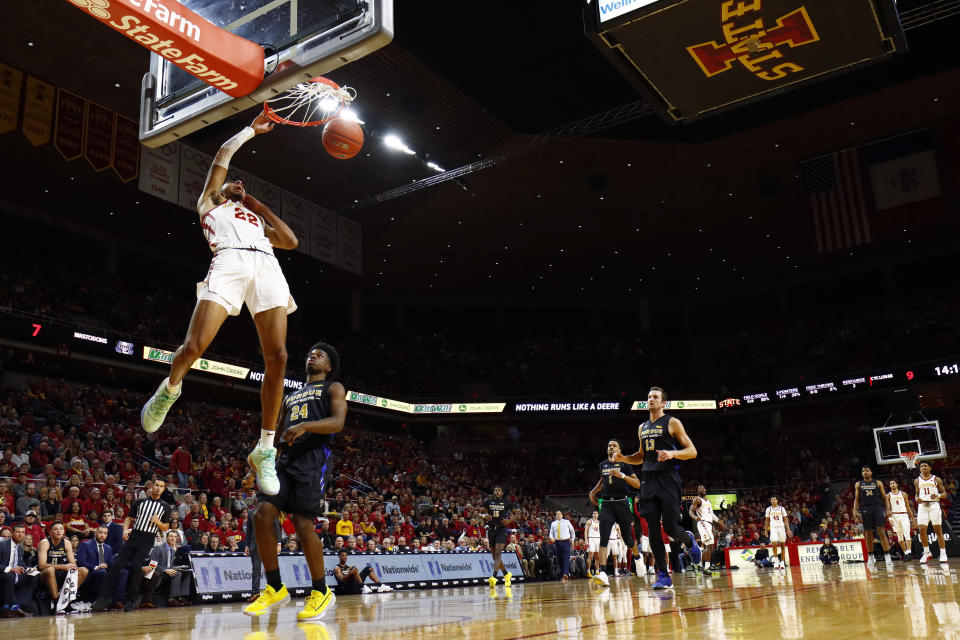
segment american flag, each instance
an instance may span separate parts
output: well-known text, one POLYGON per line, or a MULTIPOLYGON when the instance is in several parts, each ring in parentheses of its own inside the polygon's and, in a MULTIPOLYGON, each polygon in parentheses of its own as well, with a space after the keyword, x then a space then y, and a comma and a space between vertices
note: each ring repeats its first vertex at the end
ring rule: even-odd
POLYGON ((810 195, 817 251, 824 252, 866 244, 872 241, 866 197, 864 192, 860 157, 858 148, 851 148, 804 162, 802 166, 807 191, 810 195))

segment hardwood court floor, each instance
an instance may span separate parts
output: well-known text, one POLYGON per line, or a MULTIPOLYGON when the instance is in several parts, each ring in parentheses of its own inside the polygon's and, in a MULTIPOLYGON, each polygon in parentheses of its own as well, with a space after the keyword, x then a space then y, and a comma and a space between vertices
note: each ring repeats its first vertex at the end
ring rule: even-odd
POLYGON ((651 592, 647 577, 611 579, 611 589, 600 589, 584 581, 517 584, 508 595, 503 586, 456 588, 340 598, 321 624, 297 624, 295 616, 301 602, 295 601, 257 620, 242 615, 240 604, 184 607, 127 613, 115 612, 0 621, 0 637, 60 640, 146 639, 151 640, 271 640, 357 640, 412 639, 423 640, 463 638, 471 640, 678 638, 722 640, 743 638, 784 639, 940 638, 960 640, 960 576, 954 566, 912 563, 872 569, 859 565, 796 567, 783 571, 743 569, 712 578, 687 574, 676 577, 674 591, 651 592))

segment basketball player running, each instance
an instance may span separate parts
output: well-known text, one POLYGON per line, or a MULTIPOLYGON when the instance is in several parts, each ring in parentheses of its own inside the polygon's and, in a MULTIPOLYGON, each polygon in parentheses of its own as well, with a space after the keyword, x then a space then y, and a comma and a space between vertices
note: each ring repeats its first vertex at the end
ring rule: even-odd
POLYGON ((339 355, 333 347, 322 342, 311 346, 306 359, 307 382, 302 389, 288 394, 284 400, 282 443, 277 465, 279 490, 276 495, 258 494, 258 506, 254 514, 255 540, 266 573, 267 585, 256 600, 242 611, 247 615, 260 616, 290 599, 288 591, 281 581, 277 549, 278 542, 274 524, 280 511, 290 514, 311 575, 312 590, 297 618, 301 622, 319 619, 335 600, 334 593, 326 587, 322 543, 314 528, 314 518, 324 513, 327 476, 332 467, 331 444, 334 435, 342 431, 347 411, 345 391, 343 384, 330 380, 336 376, 339 366, 339 355))
POLYGON ((491 589, 497 585, 497 575, 501 570, 504 575, 504 587, 511 587, 512 575, 506 568, 502 560, 502 554, 507 542, 507 529, 504 520, 508 513, 519 510, 519 505, 505 500, 502 487, 498 485, 493 488, 493 497, 485 500, 484 505, 487 511, 486 515, 488 531, 488 541, 492 552, 493 562, 493 573, 488 580, 491 589))
POLYGON ((917 524, 909 500, 909 496, 900 490, 898 483, 892 479, 889 483, 889 501, 891 508, 891 513, 889 518, 893 531, 897 536, 904 560, 909 560, 912 552, 911 525, 916 528, 917 524))
POLYGON ((785 564, 781 556, 785 554, 785 543, 788 537, 787 512, 785 508, 779 505, 778 497, 774 496, 770 498, 771 505, 766 508, 764 529, 773 551, 773 567, 776 569, 785 569, 785 564))
POLYGON ((591 518, 585 525, 585 529, 588 548, 587 547, 588 561, 588 575, 593 577, 594 573, 593 567, 595 563, 597 572, 601 569, 599 558, 600 538, 600 534, 599 511, 594 511, 591 518))
POLYGON ((872 478, 872 471, 871 467, 863 466, 862 471, 863 480, 856 483, 855 488, 854 514, 861 513, 868 554, 867 564, 871 565, 875 564, 873 540, 875 531, 880 542, 884 555, 884 563, 891 563, 891 558, 889 552, 889 542, 885 531, 886 512, 890 511, 889 499, 881 482, 872 478))
POLYGON ((706 498, 706 490, 704 485, 698 485, 697 490, 698 495, 691 504, 690 515, 697 523, 698 532, 703 550, 703 569, 711 572, 711 563, 712 551, 715 545, 714 526, 719 520, 713 511, 712 504, 706 498))
MULTIPOLYGON (((609 586, 609 579, 604 570, 607 562, 608 549, 614 524, 618 524, 623 538, 621 543, 629 547, 635 546, 630 529, 634 518, 631 508, 631 502, 629 496, 630 488, 636 489, 640 487, 640 483, 631 464, 622 460, 616 460, 617 456, 623 457, 619 440, 611 439, 607 446, 607 458, 599 466, 601 478, 589 494, 590 501, 599 507, 600 540, 599 545, 599 571, 591 578, 594 582, 603 586, 609 586)), ((618 563, 614 560, 615 573, 618 563)))
POLYGON ((262 112, 251 125, 223 144, 211 164, 197 208, 204 234, 214 255, 206 279, 197 285, 197 302, 183 343, 174 354, 169 375, 141 410, 141 423, 148 434, 158 430, 175 400, 179 397, 184 376, 213 340, 228 315, 237 315, 245 303, 257 328, 264 360, 265 371, 261 388, 262 422, 260 441, 247 459, 257 473, 261 491, 274 496, 279 489, 275 468, 274 436, 282 397, 286 358, 287 315, 297 309, 272 248, 293 249, 297 246, 297 237, 271 210, 246 192, 240 180, 225 182, 230 159, 241 145, 256 135, 271 131, 274 125, 262 112))
POLYGON ((937 537, 940 551, 939 560, 942 564, 948 562, 942 528, 942 513, 940 501, 946 492, 942 480, 938 477, 931 474, 931 465, 927 462, 921 462, 919 466, 921 474, 915 481, 916 497, 918 505, 917 519, 923 551, 920 562, 925 564, 932 556, 929 547, 929 540, 927 536, 928 525, 932 524, 937 537))
POLYGON ((661 536, 656 533, 661 523, 668 536, 675 541, 689 543, 691 556, 696 564, 701 561, 701 552, 693 534, 681 528, 681 486, 678 461, 695 459, 697 455, 696 448, 679 420, 664 412, 666 394, 662 388, 655 386, 648 393, 649 419, 639 427, 640 450, 629 456, 618 455, 615 460, 635 465, 642 464, 642 482, 636 514, 646 520, 650 531, 650 542, 654 556, 657 578, 653 588, 660 589, 671 587, 672 583, 668 570, 665 546, 661 536))

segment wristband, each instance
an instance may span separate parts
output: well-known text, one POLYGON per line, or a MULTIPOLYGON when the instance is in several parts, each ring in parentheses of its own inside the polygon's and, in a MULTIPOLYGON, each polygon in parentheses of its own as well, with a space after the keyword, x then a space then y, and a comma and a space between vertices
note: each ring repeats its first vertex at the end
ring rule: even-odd
POLYGON ((254 137, 256 133, 252 127, 247 126, 234 136, 228 140, 222 145, 213 162, 213 165, 223 167, 224 169, 228 168, 230 160, 233 154, 238 150, 240 146, 254 137))

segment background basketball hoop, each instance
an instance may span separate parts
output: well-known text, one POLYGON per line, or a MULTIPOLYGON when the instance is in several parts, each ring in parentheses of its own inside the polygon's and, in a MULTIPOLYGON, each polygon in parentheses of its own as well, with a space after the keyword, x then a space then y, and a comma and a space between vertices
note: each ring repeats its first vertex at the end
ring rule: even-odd
POLYGON ((271 120, 282 124, 305 127, 323 124, 334 118, 356 98, 356 91, 350 87, 341 87, 325 77, 318 76, 306 82, 299 83, 290 89, 273 98, 266 100, 264 104, 264 112, 271 120))
POLYGON ((900 456, 904 462, 908 469, 914 469, 916 466, 917 460, 919 456, 919 452, 915 451, 908 451, 900 454, 900 456))

